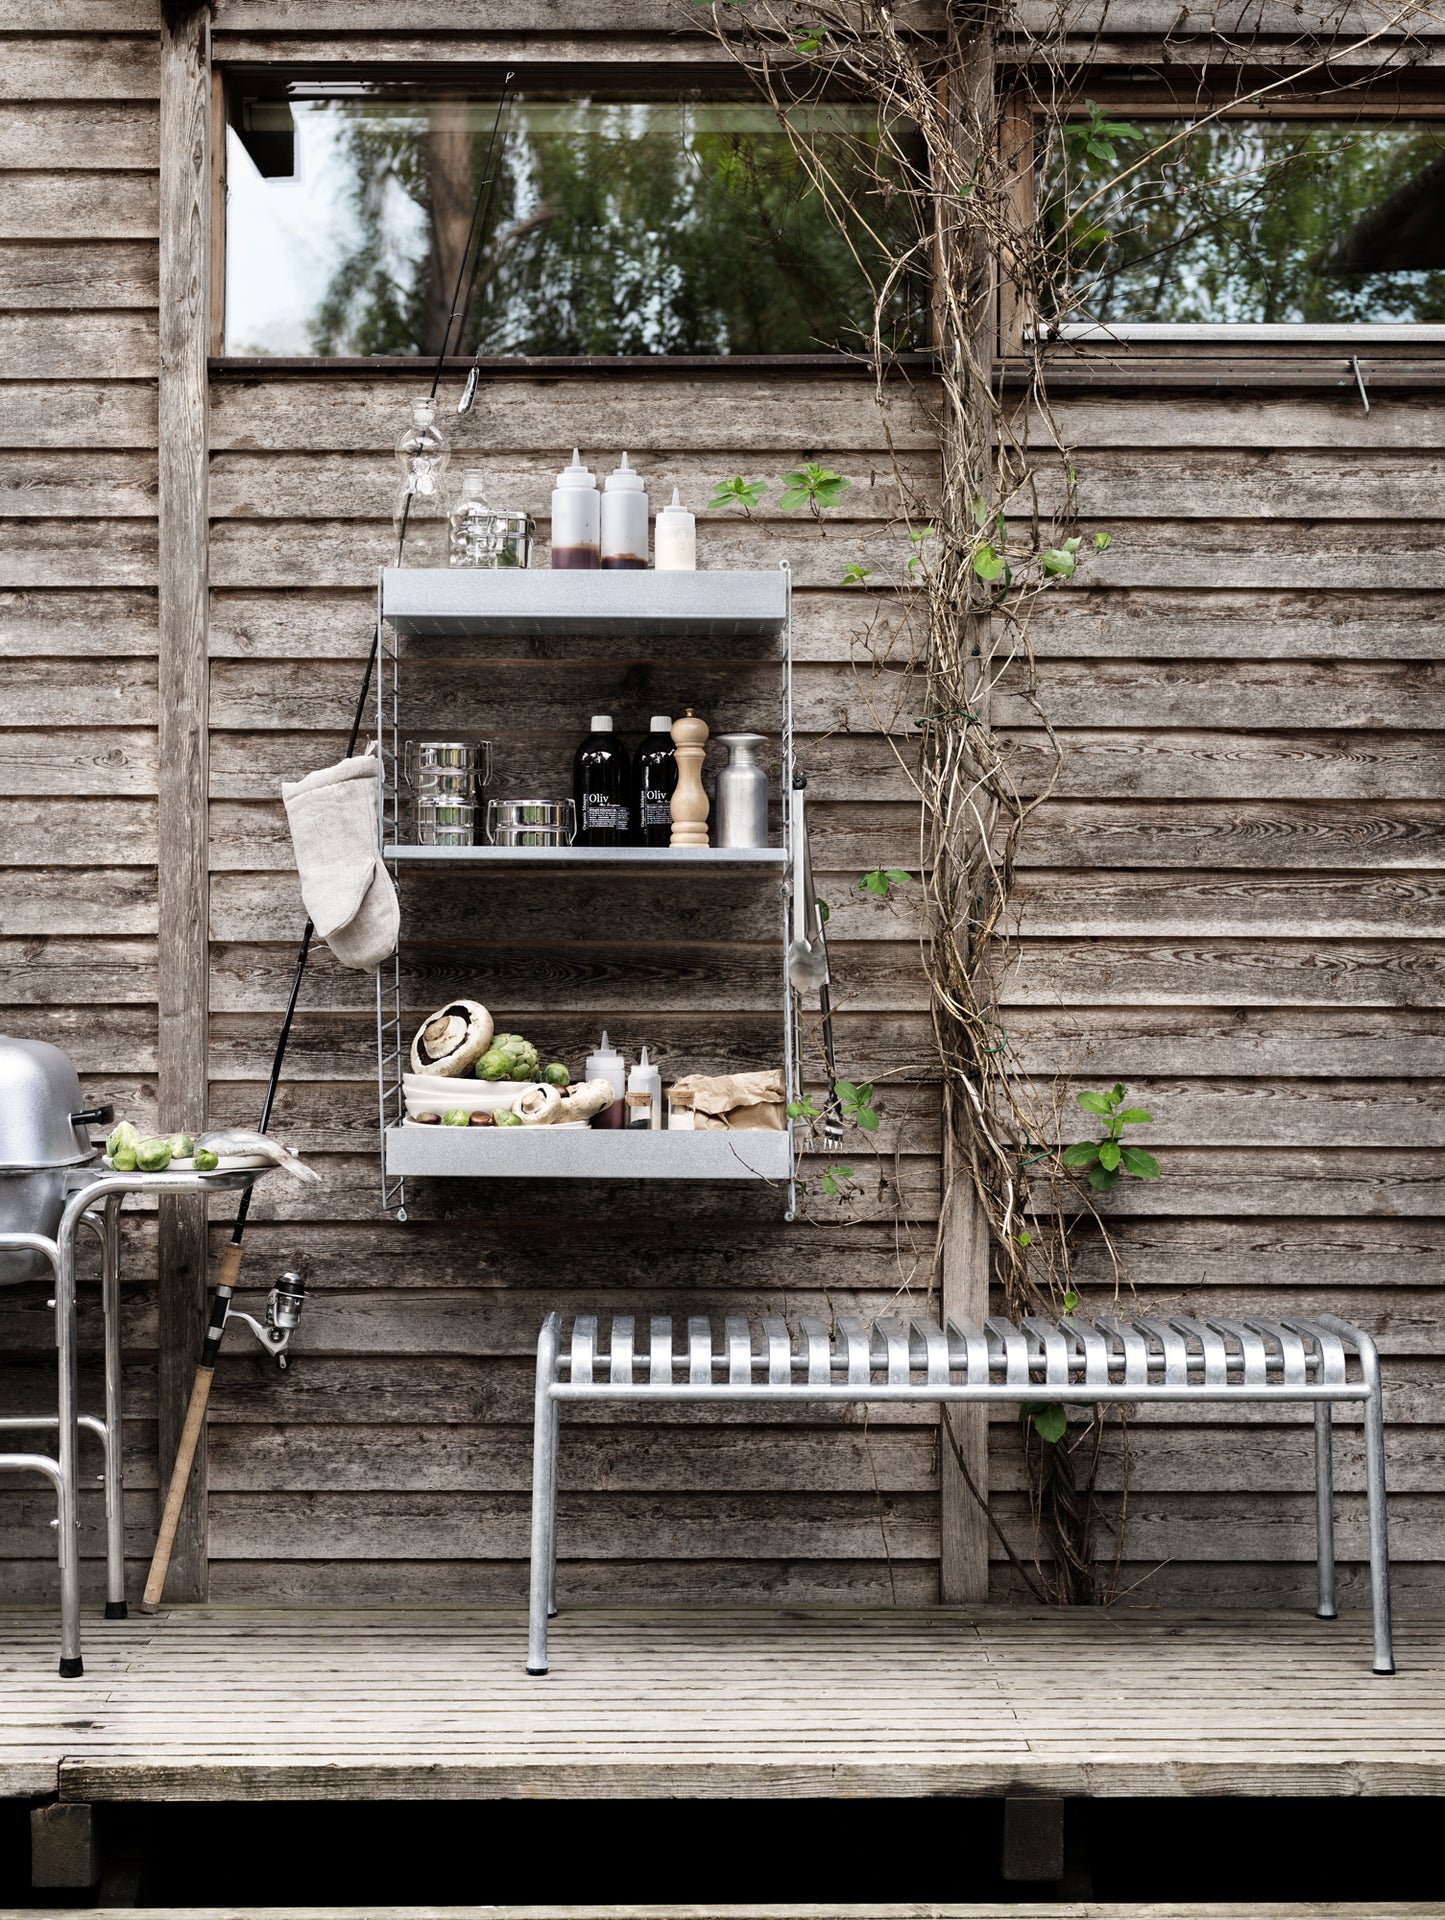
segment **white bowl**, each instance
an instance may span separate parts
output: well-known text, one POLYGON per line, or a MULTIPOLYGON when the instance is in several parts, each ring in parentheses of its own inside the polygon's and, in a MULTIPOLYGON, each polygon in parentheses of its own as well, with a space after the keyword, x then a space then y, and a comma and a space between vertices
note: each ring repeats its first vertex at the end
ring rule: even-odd
POLYGON ((412 1118, 423 1112, 443 1113, 450 1109, 496 1112, 510 1109, 519 1096, 535 1089, 538 1083, 518 1082, 487 1082, 474 1079, 406 1075, 402 1083, 407 1115, 412 1118))

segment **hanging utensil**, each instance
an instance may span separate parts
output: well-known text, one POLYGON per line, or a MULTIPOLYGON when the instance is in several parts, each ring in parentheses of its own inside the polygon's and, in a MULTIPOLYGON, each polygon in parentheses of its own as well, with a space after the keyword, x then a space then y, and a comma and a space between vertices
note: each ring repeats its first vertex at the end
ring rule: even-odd
POLYGON ((831 981, 823 917, 814 884, 804 794, 806 778, 795 771, 792 795, 794 868, 792 890, 792 938, 787 955, 788 976, 793 990, 800 995, 814 991, 818 992, 823 1048, 828 1078, 823 1123, 825 1152, 840 1148, 844 1135, 836 1086, 837 1074, 831 1003, 831 981))

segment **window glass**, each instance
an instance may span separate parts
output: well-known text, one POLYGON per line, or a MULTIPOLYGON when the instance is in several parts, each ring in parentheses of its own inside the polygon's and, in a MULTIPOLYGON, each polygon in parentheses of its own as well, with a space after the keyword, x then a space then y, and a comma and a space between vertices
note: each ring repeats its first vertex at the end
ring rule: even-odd
MULTIPOLYGON (((851 207, 851 248, 818 198, 773 112, 760 102, 685 100, 549 99, 530 95, 509 108, 470 310, 451 351, 492 355, 624 355, 802 353, 858 345, 871 324, 870 272, 892 245, 901 202, 866 185, 877 137, 867 111, 828 103, 802 110, 851 207)), ((296 85, 286 99, 233 98, 228 146, 225 349, 229 355, 408 355, 438 350, 496 115, 496 99, 384 98, 296 85)), ((904 287, 887 311, 890 340, 909 345, 918 291, 904 287)))
POLYGON ((1092 120, 1071 125, 1040 156, 1042 211, 1054 254, 1074 293, 1066 318, 1158 322, 1445 322, 1445 122, 1227 117, 1192 130, 1184 120, 1130 122, 1127 112, 1094 110, 1092 120))

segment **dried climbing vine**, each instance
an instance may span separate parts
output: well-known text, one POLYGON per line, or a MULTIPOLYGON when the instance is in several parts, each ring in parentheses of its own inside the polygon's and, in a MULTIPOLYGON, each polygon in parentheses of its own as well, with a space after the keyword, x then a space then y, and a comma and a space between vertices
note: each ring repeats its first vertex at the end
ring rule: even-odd
MULTIPOLYGON (((890 580, 851 565, 845 578, 869 595, 870 619, 854 660, 874 711, 921 803, 920 877, 925 897, 923 944, 948 1140, 941 1221, 962 1184, 987 1223, 992 1279, 1011 1316, 1059 1316, 1077 1305, 1075 1254, 1082 1231, 1104 1249, 1115 1292, 1127 1279, 1082 1164, 1059 1153, 1069 1086, 1035 1073, 1000 1016, 1001 985, 1018 959, 1015 885, 1021 846, 1033 816, 1058 788, 1064 750, 1039 691, 1029 625, 1040 604, 1110 543, 1104 530, 1086 541, 1076 530, 1075 467, 1048 398, 1049 367, 1070 350, 1051 339, 1046 317, 1079 309, 1072 282, 1098 203, 1127 191, 1127 167, 1047 224, 1038 213, 1032 173, 1076 139, 1111 163, 1118 127, 1074 89, 1064 38, 1079 28, 1063 3, 1030 30, 1005 6, 947 4, 942 32, 920 33, 883 0, 718 0, 700 16, 769 101, 872 292, 872 318, 855 349, 868 366, 900 498, 900 564, 890 580), (897 420, 921 407, 931 418, 942 460, 936 486, 922 489, 893 437, 897 420), (895 346, 909 287, 927 283, 932 361, 921 381, 895 346), (840 97, 872 108, 843 168, 836 122, 825 141, 812 136, 816 108, 840 97), (997 297, 1036 322, 1017 330, 1004 387, 993 364, 997 297), (994 718, 1001 706, 1032 718, 1022 755, 994 718), (1013 51, 1007 91, 996 82, 995 50, 1004 31, 1013 51), (860 176, 889 219, 869 224, 854 185, 860 176)), ((1128 1440, 1121 1409, 1033 1409, 1023 1428, 1033 1536, 1027 1562, 989 1512, 1016 1576, 1040 1599, 1090 1603, 1114 1596, 1124 1549, 1128 1440), (1106 1511, 1097 1489, 1107 1426, 1118 1427, 1125 1496, 1106 1511)), ((1188 23, 1196 73, 1203 38, 1219 66, 1188 110, 1192 135, 1230 108, 1288 87, 1336 88, 1335 70, 1374 48, 1374 74, 1410 58, 1409 29, 1427 7, 1379 4, 1367 31, 1271 47, 1278 76, 1260 82, 1258 52, 1230 21, 1188 23)))

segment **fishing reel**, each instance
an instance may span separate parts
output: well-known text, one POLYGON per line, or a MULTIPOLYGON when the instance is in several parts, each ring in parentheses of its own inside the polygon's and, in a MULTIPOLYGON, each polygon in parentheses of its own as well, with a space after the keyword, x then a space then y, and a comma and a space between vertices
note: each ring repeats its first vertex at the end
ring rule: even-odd
POLYGON ((285 1371, 289 1364, 285 1350, 292 1334, 298 1326, 307 1291, 303 1278, 296 1271, 283 1274, 268 1296, 264 1326, 248 1313, 233 1308, 228 1311, 227 1320, 240 1320, 248 1326, 268 1354, 274 1357, 280 1370, 285 1371))

